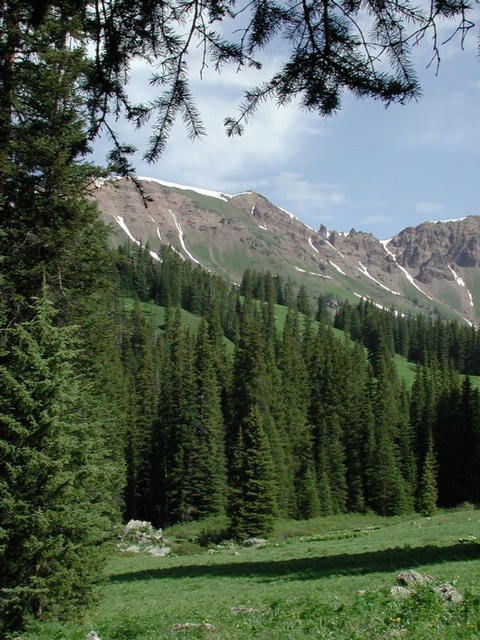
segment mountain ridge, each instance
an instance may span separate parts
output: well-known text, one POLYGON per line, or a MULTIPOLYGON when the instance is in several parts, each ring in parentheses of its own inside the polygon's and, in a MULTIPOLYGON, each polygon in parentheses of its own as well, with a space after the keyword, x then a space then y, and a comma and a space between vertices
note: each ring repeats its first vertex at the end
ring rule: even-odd
POLYGON ((158 260, 161 244, 168 244, 185 258, 238 284, 246 267, 261 270, 268 270, 305 285, 312 295, 327 293, 334 297, 353 300, 362 297, 370 299, 378 306, 389 308, 393 306, 401 312, 411 315, 420 312, 458 319, 473 324, 480 323, 480 216, 472 215, 453 220, 424 222, 416 227, 407 227, 391 238, 379 240, 373 234, 352 229, 348 232, 329 231, 323 224, 315 231, 292 213, 271 203, 266 197, 253 191, 246 191, 231 195, 222 192, 174 183, 153 178, 138 177, 143 197, 133 181, 123 179, 104 181, 97 186, 94 196, 98 203, 103 220, 117 228, 117 243, 125 236, 136 243, 148 246, 152 256, 158 260))

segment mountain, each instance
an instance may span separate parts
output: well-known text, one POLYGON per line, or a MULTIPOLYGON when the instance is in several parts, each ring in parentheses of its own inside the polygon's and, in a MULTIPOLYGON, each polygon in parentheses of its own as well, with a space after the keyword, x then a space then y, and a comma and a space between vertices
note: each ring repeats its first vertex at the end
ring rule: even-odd
POLYGON ((314 296, 324 292, 338 298, 354 300, 364 296, 384 308, 394 307, 401 313, 416 315, 419 311, 476 324, 480 322, 480 216, 469 216, 458 220, 426 222, 416 227, 408 227, 392 238, 380 241, 371 234, 353 230, 348 233, 328 231, 323 225, 316 231, 303 223, 291 213, 271 203, 263 196, 252 191, 231 195, 149 178, 138 178, 140 189, 130 180, 110 180, 98 184, 94 193, 104 220, 114 226, 118 243, 127 238, 148 247, 155 259, 162 244, 169 244, 183 257, 238 284, 245 269, 268 270, 305 285, 314 296))

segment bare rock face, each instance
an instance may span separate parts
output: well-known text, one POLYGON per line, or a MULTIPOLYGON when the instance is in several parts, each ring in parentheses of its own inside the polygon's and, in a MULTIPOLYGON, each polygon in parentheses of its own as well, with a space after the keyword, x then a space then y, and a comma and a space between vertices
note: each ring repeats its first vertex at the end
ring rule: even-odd
POLYGON ((394 248, 402 265, 418 271, 422 268, 426 269, 428 264, 433 269, 439 269, 445 272, 447 263, 453 263, 461 267, 480 267, 480 218, 476 216, 469 216, 464 219, 453 221, 430 223, 424 223, 415 228, 409 227, 401 232, 391 240, 391 244, 394 248))

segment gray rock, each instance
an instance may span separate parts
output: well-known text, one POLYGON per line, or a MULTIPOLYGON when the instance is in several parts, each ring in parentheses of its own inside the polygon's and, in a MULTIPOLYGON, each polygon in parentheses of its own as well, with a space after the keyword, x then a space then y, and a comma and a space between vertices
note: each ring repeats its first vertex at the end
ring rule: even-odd
POLYGON ((151 522, 145 521, 135 520, 131 519, 125 526, 124 530, 123 535, 126 536, 133 532, 138 532, 136 531, 150 529, 152 528, 151 522))
POLYGON ((86 640, 101 640, 95 631, 92 631, 88 633, 86 637, 86 640))
POLYGON ((246 546, 257 547, 261 547, 265 546, 269 543, 266 539, 254 537, 251 537, 244 540, 244 545, 246 546))
POLYGON ((449 583, 445 583, 434 588, 434 590, 444 601, 446 605, 453 604, 459 604, 463 603, 464 599, 462 595, 449 583))
POLYGON ((148 552, 151 556, 156 557, 163 557, 170 553, 171 549, 170 547, 164 547, 154 546, 148 550, 148 552))
POLYGON ((181 632, 191 630, 204 630, 212 633, 217 631, 214 625, 210 623, 193 623, 187 622, 185 623, 178 623, 174 625, 170 628, 170 631, 175 632, 181 632))
POLYGON ((431 576, 420 574, 419 572, 412 570, 408 570, 397 575, 396 578, 397 583, 400 585, 409 587, 417 585, 422 585, 430 583, 434 580, 431 576))
POLYGON ((161 529, 156 530, 150 522, 131 519, 125 526, 123 531, 120 535, 120 542, 118 547, 122 552, 133 553, 139 553, 144 552, 159 556, 166 555, 167 551, 158 551, 161 549, 166 549, 165 542, 163 538, 163 533, 161 529), (154 550, 152 554, 150 550, 154 550))
POLYGON ((413 590, 402 586, 395 585, 390 588, 390 593, 393 598, 397 600, 403 600, 409 597, 413 594, 413 590))
POLYGON ((240 606, 233 607, 230 609, 231 613, 235 615, 242 614, 249 614, 262 613, 262 610, 257 608, 245 606, 240 605, 240 606))

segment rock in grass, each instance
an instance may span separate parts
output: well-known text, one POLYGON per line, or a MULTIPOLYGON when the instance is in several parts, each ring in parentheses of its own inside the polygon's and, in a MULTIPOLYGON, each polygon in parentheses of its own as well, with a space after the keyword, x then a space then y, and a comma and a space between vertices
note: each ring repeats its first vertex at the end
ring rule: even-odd
POLYGON ((125 526, 123 531, 120 535, 120 542, 118 546, 119 550, 126 553, 148 553, 155 557, 162 557, 166 555, 170 552, 170 548, 165 545, 162 529, 156 530, 150 522, 137 520, 130 520, 125 526))
POLYGON ((416 571, 412 570, 408 570, 397 575, 396 580, 398 584, 403 586, 410 587, 427 584, 432 582, 433 578, 428 575, 424 575, 416 571))
POLYGON ((95 631, 92 631, 88 633, 86 637, 86 640, 101 640, 95 631))
POLYGON ((437 593, 445 603, 446 605, 455 604, 462 604, 464 600, 463 596, 449 583, 445 583, 434 588, 435 593, 437 593))
POLYGON ((244 545, 246 546, 253 547, 257 547, 257 548, 265 546, 269 543, 266 539, 254 537, 251 537, 244 540, 244 545))
POLYGON ((132 545, 123 550, 126 553, 140 553, 140 547, 137 545, 132 545))
POLYGON ((170 547, 164 547, 154 546, 148 550, 148 553, 153 557, 163 557, 170 553, 171 549, 170 547))
POLYGON ((241 614, 251 614, 262 613, 262 610, 257 608, 245 606, 235 606, 237 607, 232 607, 230 610, 232 614, 236 615, 241 614))
POLYGON ((170 631, 175 632, 181 632, 191 630, 204 630, 208 632, 212 633, 217 631, 214 625, 210 623, 197 623, 187 622, 185 623, 178 623, 174 625, 170 628, 170 631))
POLYGON ((403 600, 411 596, 414 592, 414 591, 403 586, 395 585, 390 588, 390 593, 393 598, 397 600, 403 600))

